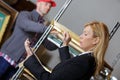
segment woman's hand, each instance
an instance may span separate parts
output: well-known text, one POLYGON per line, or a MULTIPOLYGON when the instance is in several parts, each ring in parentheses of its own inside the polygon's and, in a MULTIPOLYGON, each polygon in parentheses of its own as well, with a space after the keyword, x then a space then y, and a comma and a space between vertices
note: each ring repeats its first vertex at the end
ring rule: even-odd
POLYGON ((50 35, 51 34, 57 35, 59 32, 55 29, 54 28, 50 31, 50 35))
POLYGON ((71 38, 69 32, 63 32, 63 37, 62 42, 63 40, 63 45, 61 46, 68 46, 68 45, 71 40, 71 38))
POLYGON ((30 57, 32 54, 33 56, 33 54, 32 50, 30 46, 30 42, 29 39, 26 39, 26 41, 24 43, 25 48, 27 53, 27 57, 26 58, 30 57))

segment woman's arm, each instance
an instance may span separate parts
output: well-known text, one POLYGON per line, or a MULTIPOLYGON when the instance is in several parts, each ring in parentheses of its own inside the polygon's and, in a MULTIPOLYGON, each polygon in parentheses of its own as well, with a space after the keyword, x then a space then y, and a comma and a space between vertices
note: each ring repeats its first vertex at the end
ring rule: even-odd
POLYGON ((44 80, 42 79, 49 80, 49 77, 51 73, 47 71, 43 68, 42 64, 40 63, 39 62, 33 54, 32 56, 31 56, 25 61, 24 65, 35 77, 39 80, 44 80))
POLYGON ((59 48, 60 57, 61 61, 64 61, 70 58, 69 47, 68 48, 69 43, 71 40, 70 34, 67 32, 63 32, 62 36, 63 35, 62 41, 63 43, 61 47, 62 48, 59 48))
POLYGON ((38 79, 42 80, 46 78, 46 79, 50 79, 49 78, 50 73, 44 69, 42 63, 39 61, 38 61, 36 57, 33 53, 31 48, 30 47, 30 43, 29 39, 26 39, 25 44, 24 43, 27 54, 27 57, 25 62, 24 65, 38 80, 40 80, 38 79))

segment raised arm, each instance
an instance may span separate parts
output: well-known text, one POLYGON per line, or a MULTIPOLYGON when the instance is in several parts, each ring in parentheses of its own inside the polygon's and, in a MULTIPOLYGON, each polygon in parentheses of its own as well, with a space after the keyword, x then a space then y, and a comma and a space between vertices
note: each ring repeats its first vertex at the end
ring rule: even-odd
POLYGON ((34 74, 35 77, 39 80, 39 79, 42 80, 46 78, 46 79, 49 78, 50 72, 46 71, 43 66, 41 62, 38 61, 35 55, 33 55, 32 49, 30 47, 30 42, 28 38, 27 41, 26 39, 24 46, 25 44, 25 47, 27 54, 26 60, 24 64, 25 67, 33 74, 34 74))
POLYGON ((63 32, 62 36, 63 35, 62 41, 63 43, 61 47, 60 49, 59 47, 59 52, 61 61, 64 61, 70 58, 69 48, 68 45, 71 40, 70 34, 67 32, 63 32))

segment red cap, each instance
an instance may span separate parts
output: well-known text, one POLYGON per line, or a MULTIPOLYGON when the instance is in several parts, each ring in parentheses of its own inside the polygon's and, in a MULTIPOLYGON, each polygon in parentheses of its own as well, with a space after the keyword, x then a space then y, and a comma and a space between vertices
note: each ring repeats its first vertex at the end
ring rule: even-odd
POLYGON ((51 0, 37 0, 37 2, 41 2, 39 1, 46 2, 50 2, 52 6, 53 7, 57 6, 56 5, 55 1, 51 0))

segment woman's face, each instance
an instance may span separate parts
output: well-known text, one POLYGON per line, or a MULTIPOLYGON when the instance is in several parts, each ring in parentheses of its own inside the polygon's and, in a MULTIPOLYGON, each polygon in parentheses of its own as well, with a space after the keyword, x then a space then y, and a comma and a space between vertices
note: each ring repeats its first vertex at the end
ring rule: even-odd
POLYGON ((80 46, 83 50, 87 51, 90 50, 96 45, 97 41, 97 37, 93 37, 93 31, 91 27, 90 26, 86 26, 83 31, 83 32, 80 36, 80 46))

